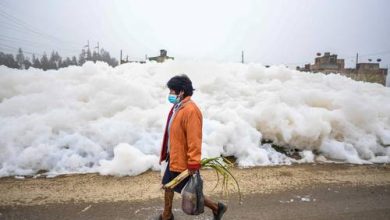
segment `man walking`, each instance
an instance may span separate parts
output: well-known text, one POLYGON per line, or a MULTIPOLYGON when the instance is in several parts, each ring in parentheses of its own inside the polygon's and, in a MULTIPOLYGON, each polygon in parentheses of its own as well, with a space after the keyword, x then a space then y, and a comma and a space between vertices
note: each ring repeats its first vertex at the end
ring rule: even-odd
MULTIPOLYGON (((171 90, 168 97, 169 102, 174 104, 168 115, 161 151, 160 162, 167 161, 167 166, 162 181, 163 185, 167 184, 182 172, 188 169, 191 176, 200 170, 202 135, 202 114, 197 106, 191 99, 193 92, 192 81, 185 75, 173 76, 167 83, 167 87, 171 90)), ((172 211, 172 203, 175 192, 180 193, 183 188, 190 178, 188 177, 172 189, 165 189, 164 196, 164 210, 158 219, 167 220, 173 220, 174 218, 172 211)), ((216 203, 205 196, 204 199, 205 205, 213 211, 214 219, 220 220, 228 208, 222 203, 216 203)))

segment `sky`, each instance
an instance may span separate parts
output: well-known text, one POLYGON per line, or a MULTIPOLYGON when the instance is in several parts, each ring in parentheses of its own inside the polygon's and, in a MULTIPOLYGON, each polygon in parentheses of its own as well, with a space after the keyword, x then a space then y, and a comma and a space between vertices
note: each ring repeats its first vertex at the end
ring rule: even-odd
POLYGON ((381 67, 390 67, 390 0, 268 0, 206 1, 166 0, 112 1, 84 0, 0 0, 0 51, 15 53, 17 47, 22 47, 27 55, 34 53, 38 55, 56 50, 64 57, 78 55, 89 40, 91 50, 98 44, 119 59, 120 50, 132 60, 144 60, 146 56, 157 56, 160 49, 166 49, 168 54, 178 60, 203 60, 223 62, 241 62, 241 51, 244 51, 245 62, 261 63, 266 65, 283 64, 290 66, 295 66, 314 62, 315 53, 329 52, 338 54, 340 58, 344 58, 348 67, 354 66, 356 53, 360 54, 360 61, 365 63, 369 59, 382 58, 381 67))

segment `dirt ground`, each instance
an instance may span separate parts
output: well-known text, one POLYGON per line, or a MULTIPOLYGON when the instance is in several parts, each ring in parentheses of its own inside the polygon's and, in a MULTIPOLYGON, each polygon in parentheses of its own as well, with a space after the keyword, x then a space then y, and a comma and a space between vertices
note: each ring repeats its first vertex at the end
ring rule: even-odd
MULTIPOLYGON (((360 165, 338 164, 305 164, 288 166, 262 167, 247 169, 234 169, 233 173, 239 181, 244 200, 242 205, 238 205, 238 194, 233 191, 230 195, 222 197, 219 190, 212 191, 217 179, 215 173, 209 170, 201 170, 205 186, 205 193, 218 200, 224 201, 229 207, 224 219, 375 219, 390 219, 390 165, 360 165)), ((67 175, 50 178, 43 177, 18 179, 14 177, 0 178, 0 219, 151 219, 161 211, 163 193, 160 187, 160 172, 147 172, 141 175, 133 177, 124 177, 102 176, 97 174, 67 175)), ((174 212, 176 219, 212 219, 211 211, 207 210, 201 216, 187 216, 180 210, 180 197, 178 193, 175 197, 175 208, 174 212)))

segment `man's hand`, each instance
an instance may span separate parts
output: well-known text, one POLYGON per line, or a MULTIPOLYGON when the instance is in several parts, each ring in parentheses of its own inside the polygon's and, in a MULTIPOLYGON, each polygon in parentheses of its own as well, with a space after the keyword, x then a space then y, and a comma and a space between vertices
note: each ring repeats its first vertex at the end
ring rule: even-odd
POLYGON ((198 171, 196 170, 188 170, 189 172, 190 177, 191 176, 193 175, 198 171))

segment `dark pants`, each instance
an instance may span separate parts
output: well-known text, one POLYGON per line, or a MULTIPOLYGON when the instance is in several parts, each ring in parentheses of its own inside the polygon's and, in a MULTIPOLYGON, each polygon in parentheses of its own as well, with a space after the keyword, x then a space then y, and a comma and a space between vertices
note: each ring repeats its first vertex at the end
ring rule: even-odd
MULTIPOLYGON (((164 185, 170 182, 171 181, 181 173, 177 172, 170 171, 169 162, 169 160, 167 160, 167 167, 165 171, 164 175, 162 179, 162 184, 164 185)), ((188 177, 186 178, 176 186, 173 189, 175 192, 180 193, 188 181, 189 181, 190 177, 188 177)))

